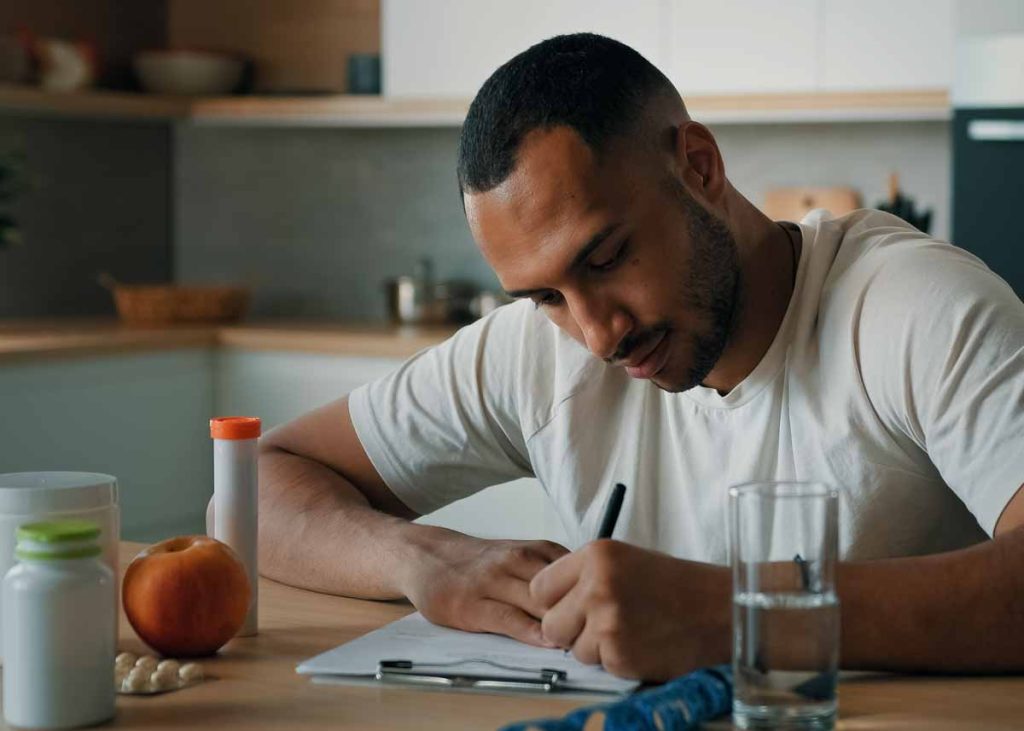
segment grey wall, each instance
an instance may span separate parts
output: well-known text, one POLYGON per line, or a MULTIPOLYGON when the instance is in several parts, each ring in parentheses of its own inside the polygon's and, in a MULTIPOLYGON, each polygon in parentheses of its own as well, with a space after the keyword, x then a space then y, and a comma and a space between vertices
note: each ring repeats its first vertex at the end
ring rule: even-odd
POLYGON ((724 156, 727 173, 735 185, 756 204, 760 204, 767 188, 800 185, 849 186, 861 192, 863 205, 873 207, 888 196, 888 176, 891 171, 899 174, 901 188, 919 204, 934 209, 932 233, 941 238, 949 236, 951 156, 950 125, 946 122, 918 122, 914 123, 882 123, 735 125, 712 127, 724 156))
POLYGON ((163 281, 171 275, 171 239, 169 209, 170 132, 166 125, 0 116, 0 151, 23 150, 34 186, 15 207, 25 244, 0 252, 0 316, 112 314, 111 296, 96 284, 96 274, 103 270, 126 282, 163 281))
MULTIPOLYGON (((439 277, 467 278, 489 288, 498 284, 472 243, 455 191, 454 168, 458 129, 336 129, 178 126, 0 117, 0 151, 22 146, 37 184, 17 208, 26 244, 0 253, 0 317, 111 313, 110 296, 95 284, 96 273, 107 270, 123 281, 248 281, 258 285, 253 315, 378 320, 385 316, 382 280, 412 270, 418 257, 433 256, 439 277)), ((944 238, 949 232, 949 125, 943 122, 904 123, 725 125, 714 128, 734 184, 757 204, 771 185, 849 185, 861 191, 868 206, 885 197, 888 172, 898 170, 905 190, 936 210, 934 233, 944 238)))
MULTIPOLYGON (((455 192, 454 167, 458 135, 457 129, 385 129, 369 130, 182 126, 176 131, 176 275, 184 281, 249 280, 259 284, 255 315, 381 319, 385 314, 381 280, 411 271, 419 256, 433 256, 439 277, 468 277, 487 287, 497 284, 472 242, 455 192)), ((724 125, 715 129, 732 181, 757 204, 768 187, 796 185, 848 185, 860 190, 869 206, 886 196, 888 172, 899 171, 904 189, 921 203, 936 208, 935 234, 947 236, 949 215, 949 128, 946 122, 789 125, 724 125)))
MULTIPOLYGON (((23 247, 0 252, 0 317, 111 313, 110 297, 94 283, 98 271, 109 271, 124 281, 162 280, 174 276, 183 281, 251 281, 258 286, 253 315, 378 320, 385 316, 381 281, 412 270, 418 257, 433 256, 438 276, 467 278, 489 288, 498 284, 472 243, 458 202, 453 174, 458 129, 333 129, 195 126, 0 117, 0 150, 23 146, 37 184, 17 208, 26 241, 23 247)), ((949 125, 941 121, 903 124, 725 125, 714 128, 733 182, 757 204, 768 187, 791 185, 849 185, 860 190, 869 206, 885 196, 888 172, 899 171, 905 190, 936 210, 935 233, 943 238, 949 232, 949 125)))
POLYGON ((454 174, 458 129, 334 129, 182 126, 176 131, 176 273, 181 281, 256 281, 255 316, 333 317, 360 320, 385 318, 382 280, 412 271, 418 257, 432 256, 438 278, 466 278, 488 287, 497 283, 473 244, 461 211, 454 174))

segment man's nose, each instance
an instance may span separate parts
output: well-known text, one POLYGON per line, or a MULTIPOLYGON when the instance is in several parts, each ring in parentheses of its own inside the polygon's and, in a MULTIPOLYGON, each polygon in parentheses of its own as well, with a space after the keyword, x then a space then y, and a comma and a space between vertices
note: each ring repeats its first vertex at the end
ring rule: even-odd
POLYGON ((586 346, 593 355, 604 360, 610 359, 616 352, 619 345, 632 326, 632 320, 625 311, 606 296, 596 295, 591 297, 581 296, 569 299, 570 312, 581 332, 586 346))

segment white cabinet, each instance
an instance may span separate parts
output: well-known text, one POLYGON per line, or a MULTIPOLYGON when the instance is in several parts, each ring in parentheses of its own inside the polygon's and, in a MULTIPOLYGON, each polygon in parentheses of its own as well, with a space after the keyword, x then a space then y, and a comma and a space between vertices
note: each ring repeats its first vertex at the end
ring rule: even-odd
MULTIPOLYGON (((385 375, 402 363, 399 359, 362 357, 284 352, 266 352, 224 349, 217 354, 215 376, 216 412, 223 414, 246 414, 260 416, 268 429, 342 396, 360 385, 385 375)), ((489 488, 420 519, 421 523, 441 526, 485 538, 548 539, 564 543, 568 540, 552 504, 536 479, 522 479, 489 488)))
POLYGON ((663 31, 664 0, 516 0, 382 0, 382 19, 383 91, 391 97, 472 97, 486 79, 498 66, 535 43, 558 34, 588 31, 617 38, 635 49, 663 68, 665 41, 663 31))
POLYGON ((684 96, 790 92, 947 89, 951 79, 956 0, 787 0, 783 3, 760 0, 633 0, 518 0, 383 0, 382 15, 384 93, 393 97, 471 98, 492 70, 532 44, 558 33, 589 31, 611 36, 632 46, 663 70, 684 96))
POLYGON ((818 0, 788 0, 782 3, 757 0, 717 0, 713 2, 697 2, 693 0, 672 0, 669 24, 671 35, 669 77, 683 95, 726 94, 749 92, 790 92, 811 90, 815 83, 818 40, 818 0))
POLYGON ((118 479, 123 539, 150 541, 203 530, 205 509, 212 490, 212 449, 208 425, 212 403, 212 354, 206 349, 18 362, 0 365, 0 472, 51 470, 92 471, 113 474, 118 479))
POLYGON ((787 92, 946 89, 951 81, 955 0, 789 0, 783 3, 768 3, 761 0, 718 0, 712 4, 691 0, 671 0, 670 77, 684 95, 787 92))
MULTIPOLYGON (((267 429, 326 403, 396 368, 401 360, 300 353, 197 349, 178 351, 0 364, 0 472, 51 470, 97 471, 115 475, 119 481, 123 539, 150 541, 204 530, 206 505, 212 493, 212 448, 207 420, 214 415, 241 414, 261 416, 267 429)), ((565 542, 565 534, 551 504, 537 480, 529 479, 492 487, 420 520, 488 538, 545 538, 565 542)))
POLYGON ((215 410, 218 414, 241 414, 257 416, 262 419, 264 431, 345 395, 359 386, 386 375, 403 363, 401 359, 345 356, 294 352, 258 351, 224 348, 216 352, 214 376, 215 410))
POLYGON ((955 9, 954 0, 821 0, 823 7, 821 46, 821 89, 828 91, 934 89, 947 89, 951 84, 955 9))

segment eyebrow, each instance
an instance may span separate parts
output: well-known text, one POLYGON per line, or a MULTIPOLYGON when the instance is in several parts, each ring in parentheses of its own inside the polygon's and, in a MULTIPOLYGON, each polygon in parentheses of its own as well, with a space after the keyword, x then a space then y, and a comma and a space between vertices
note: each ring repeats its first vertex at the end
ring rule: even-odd
MULTIPOLYGON (((574 257, 569 267, 570 272, 582 263, 606 240, 623 225, 619 223, 613 223, 597 233, 584 245, 579 250, 574 257)), ((513 298, 521 298, 548 291, 551 289, 547 287, 507 291, 505 291, 506 295, 513 298)))

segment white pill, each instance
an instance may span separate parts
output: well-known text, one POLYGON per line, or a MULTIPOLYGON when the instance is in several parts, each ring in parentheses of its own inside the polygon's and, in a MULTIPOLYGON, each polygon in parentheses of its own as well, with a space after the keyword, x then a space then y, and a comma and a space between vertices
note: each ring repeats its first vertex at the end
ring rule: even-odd
POLYGON ((122 682, 122 690, 130 692, 142 692, 148 690, 150 673, 141 668, 135 667, 129 673, 122 682))
POLYGON ((149 683, 152 690, 169 690, 178 686, 178 676, 176 671, 158 670, 150 674, 149 683))
POLYGON ((180 668, 180 664, 178 661, 171 659, 166 659, 159 662, 156 669, 163 672, 169 672, 177 675, 180 668))
POLYGON ((191 683, 201 681, 204 676, 203 670, 200 664, 192 662, 182 665, 179 670, 179 678, 185 683, 191 683))
POLYGON ((143 669, 147 674, 151 674, 157 667, 158 663, 155 657, 147 655, 138 658, 135 664, 135 668, 143 669))
POLYGON ((115 668, 128 670, 133 667, 137 659, 137 656, 129 652, 123 652, 118 654, 115 660, 115 668))

